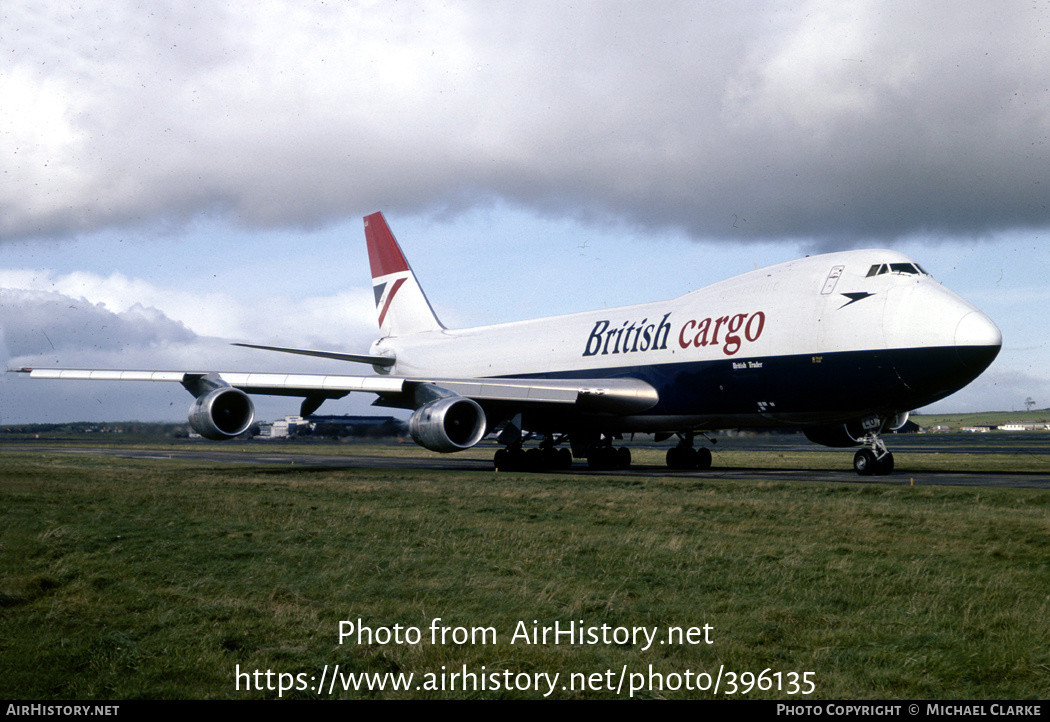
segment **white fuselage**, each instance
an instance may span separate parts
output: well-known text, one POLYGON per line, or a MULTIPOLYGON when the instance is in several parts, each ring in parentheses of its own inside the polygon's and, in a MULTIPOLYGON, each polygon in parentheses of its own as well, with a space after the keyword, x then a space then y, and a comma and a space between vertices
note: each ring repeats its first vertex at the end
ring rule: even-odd
POLYGON ((761 423, 778 420, 805 423, 847 417, 857 413, 906 411, 939 399, 969 382, 992 360, 1002 341, 998 330, 980 311, 926 274, 906 255, 886 250, 860 250, 809 257, 744 274, 671 300, 555 317, 459 330, 444 330, 377 340, 371 352, 396 355, 397 365, 383 371, 407 377, 433 376, 643 378, 659 390, 661 401, 648 420, 634 419, 629 428, 660 428, 672 418, 687 418, 698 424, 761 423), (994 349, 985 363, 958 359, 956 348, 994 349), (929 364, 961 365, 946 371, 952 383, 927 382, 929 364), (855 393, 858 403, 824 403, 815 396, 855 393), (894 385, 881 404, 864 387, 875 383, 894 385))

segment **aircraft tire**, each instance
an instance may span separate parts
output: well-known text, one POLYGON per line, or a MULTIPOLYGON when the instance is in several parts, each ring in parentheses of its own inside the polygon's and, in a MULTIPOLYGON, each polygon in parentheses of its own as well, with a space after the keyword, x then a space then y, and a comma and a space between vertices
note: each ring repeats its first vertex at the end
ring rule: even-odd
POLYGON ((613 468, 611 454, 608 447, 597 447, 590 450, 587 457, 588 467, 592 470, 608 470, 613 468))
MULTIPOLYGON (((689 447, 680 447, 676 446, 668 450, 666 457, 667 466, 671 469, 678 470, 694 470, 698 468, 703 469, 701 465, 703 461, 702 452, 707 451, 709 458, 710 452, 705 449, 699 451, 689 447)), ((708 458, 708 468, 710 464, 710 459, 708 458)))
POLYGON ((496 451, 493 458, 494 470, 498 472, 519 471, 535 472, 554 471, 566 471, 571 469, 573 460, 571 452, 567 448, 553 449, 521 449, 503 448, 496 451))
POLYGON ((605 471, 623 469, 629 468, 631 459, 630 454, 630 450, 625 447, 615 448, 607 446, 592 448, 587 455, 588 466, 592 470, 598 470, 605 471))
POLYGON ((874 453, 868 449, 862 449, 857 451, 854 457, 854 468, 857 474, 861 476, 871 476, 876 472, 877 462, 874 453))
POLYGON ((695 457, 696 463, 696 468, 701 471, 706 471, 710 469, 712 465, 712 454, 709 448, 701 448, 696 451, 695 457))
POLYGON ((890 475, 894 468, 894 459, 892 453, 888 453, 877 461, 876 464, 874 474, 882 476, 890 475))
POLYGON ((678 469, 678 452, 677 447, 671 447, 666 454, 666 466, 670 469, 678 469))
POLYGON ((526 461, 526 456, 525 451, 520 448, 506 448, 497 450, 494 455, 494 468, 496 472, 517 471, 521 471, 525 469, 526 461))

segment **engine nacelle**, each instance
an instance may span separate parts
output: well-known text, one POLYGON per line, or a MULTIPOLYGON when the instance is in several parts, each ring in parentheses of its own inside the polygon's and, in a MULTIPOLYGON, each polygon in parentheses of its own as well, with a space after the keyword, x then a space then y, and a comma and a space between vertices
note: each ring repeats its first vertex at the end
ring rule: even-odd
POLYGON ((486 431, 486 418, 482 407, 471 399, 459 396, 450 396, 429 402, 415 411, 410 418, 408 423, 411 436, 416 443, 430 450, 445 453, 460 451, 472 447, 482 439, 486 431))
POLYGON ((910 412, 906 411, 887 419, 886 428, 892 431, 896 431, 902 428, 909 420, 910 412))
POLYGON ((247 394, 238 389, 229 386, 215 389, 198 397, 190 409, 189 422, 192 428, 203 437, 212 440, 227 440, 237 437, 249 429, 254 419, 254 406, 247 394))

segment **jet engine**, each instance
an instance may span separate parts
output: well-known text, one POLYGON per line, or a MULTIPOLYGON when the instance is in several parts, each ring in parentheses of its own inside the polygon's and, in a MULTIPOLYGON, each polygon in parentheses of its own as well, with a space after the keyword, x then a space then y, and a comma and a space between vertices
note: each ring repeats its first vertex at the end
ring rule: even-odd
POLYGON ((416 443, 430 450, 445 453, 460 451, 471 447, 478 443, 486 433, 486 417, 480 405, 473 400, 460 396, 449 396, 432 401, 417 409, 409 419, 409 428, 411 436, 416 443))
POLYGON ((198 397, 190 409, 189 422, 192 428, 203 437, 213 440, 227 440, 237 437, 248 430, 254 419, 254 406, 247 394, 238 389, 227 386, 214 389, 198 397))
POLYGON ((803 429, 804 434, 810 441, 829 447, 843 448, 856 446, 861 444, 864 437, 870 432, 884 430, 896 430, 904 426, 909 417, 909 412, 901 412, 884 420, 878 417, 870 417, 841 424, 836 424, 807 427, 803 429))

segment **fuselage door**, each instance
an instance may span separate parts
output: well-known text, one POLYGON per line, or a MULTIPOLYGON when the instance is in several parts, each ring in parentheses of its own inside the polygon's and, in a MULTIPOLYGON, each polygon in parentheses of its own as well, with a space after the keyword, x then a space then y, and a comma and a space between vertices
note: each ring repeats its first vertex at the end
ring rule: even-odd
POLYGON ((844 269, 844 265, 837 265, 832 268, 822 288, 821 295, 828 295, 833 292, 844 269))

